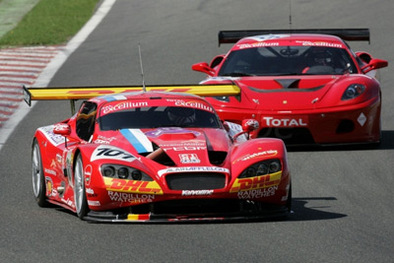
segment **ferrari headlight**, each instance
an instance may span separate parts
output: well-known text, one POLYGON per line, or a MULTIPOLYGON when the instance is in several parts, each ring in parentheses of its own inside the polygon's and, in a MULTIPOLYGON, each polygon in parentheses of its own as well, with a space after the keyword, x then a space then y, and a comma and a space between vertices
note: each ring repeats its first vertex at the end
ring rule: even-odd
POLYGON ((109 164, 105 164, 101 166, 101 172, 102 176, 123 179, 135 180, 144 181, 153 181, 153 179, 145 173, 135 168, 121 165, 109 164))
POLYGON ((225 102, 229 102, 230 100, 231 99, 227 96, 215 96, 214 98, 220 101, 225 102))
POLYGON ((365 86, 362 84, 353 84, 349 85, 343 94, 341 100, 347 100, 355 98, 362 94, 365 90, 365 86))
POLYGON ((281 170, 281 163, 279 159, 272 159, 270 160, 265 160, 261 162, 256 163, 250 166, 243 171, 239 177, 240 178, 246 178, 259 176, 273 173, 277 172, 281 170))

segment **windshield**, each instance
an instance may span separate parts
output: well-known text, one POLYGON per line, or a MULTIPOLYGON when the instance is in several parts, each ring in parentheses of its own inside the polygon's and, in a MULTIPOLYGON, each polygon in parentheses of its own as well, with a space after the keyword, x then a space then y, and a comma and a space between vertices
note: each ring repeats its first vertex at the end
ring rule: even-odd
POLYGON ((346 50, 341 48, 306 46, 276 46, 274 47, 267 47, 251 48, 232 51, 229 55, 219 71, 218 76, 270 76, 293 75, 320 75, 354 73, 358 72, 352 59, 346 50))
POLYGON ((211 112, 194 108, 182 107, 162 107, 148 107, 134 108, 121 111, 117 111, 100 117, 99 120, 101 130, 115 130, 124 129, 147 128, 170 127, 185 127, 208 128, 217 128, 221 127, 217 116, 211 112))

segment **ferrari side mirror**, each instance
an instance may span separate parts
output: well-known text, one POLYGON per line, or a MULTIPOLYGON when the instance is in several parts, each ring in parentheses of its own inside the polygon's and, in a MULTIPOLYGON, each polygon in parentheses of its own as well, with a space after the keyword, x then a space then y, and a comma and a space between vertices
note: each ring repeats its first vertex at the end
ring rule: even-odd
POLYGON ((257 120, 253 119, 244 119, 242 122, 242 132, 240 132, 233 137, 234 139, 234 140, 241 135, 246 134, 248 135, 247 138, 250 139, 250 133, 258 129, 259 127, 259 123, 257 120))
POLYGON ((380 59, 371 59, 369 63, 369 64, 366 65, 362 67, 363 72, 366 73, 372 70, 373 70, 386 67, 388 66, 388 61, 380 59))
POLYGON ((192 70, 202 72, 210 76, 213 76, 215 74, 215 70, 210 67, 209 67, 208 63, 204 62, 200 62, 192 65, 192 70))
POLYGON ((253 131, 258 129, 259 127, 259 122, 257 120, 253 119, 244 119, 242 122, 242 128, 245 133, 249 133, 253 131))

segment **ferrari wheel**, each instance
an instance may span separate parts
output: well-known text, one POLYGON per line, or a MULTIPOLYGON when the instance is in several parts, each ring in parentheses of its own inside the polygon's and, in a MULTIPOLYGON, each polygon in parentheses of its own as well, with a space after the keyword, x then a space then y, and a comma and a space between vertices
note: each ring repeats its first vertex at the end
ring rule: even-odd
POLYGON ((40 207, 44 207, 49 205, 46 198, 46 194, 45 179, 44 175, 40 149, 37 139, 34 139, 31 158, 32 160, 32 179, 33 193, 36 200, 36 201, 40 207))
POLYGON ((76 159, 74 174, 74 197, 77 216, 81 219, 86 216, 89 210, 87 202, 85 186, 84 180, 83 169, 83 164, 81 155, 78 155, 76 159))

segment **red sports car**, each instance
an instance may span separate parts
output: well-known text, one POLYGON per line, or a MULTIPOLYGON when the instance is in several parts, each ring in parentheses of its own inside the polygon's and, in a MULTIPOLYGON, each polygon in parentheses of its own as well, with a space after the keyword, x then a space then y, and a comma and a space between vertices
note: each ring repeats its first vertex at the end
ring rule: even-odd
POLYGON ((379 143, 381 138, 381 92, 376 69, 387 67, 388 61, 374 58, 366 52, 353 52, 345 41, 369 41, 369 29, 306 29, 304 30, 263 30, 241 31, 220 31, 219 36, 219 43, 236 43, 226 54, 215 57, 209 65, 205 62, 194 64, 191 69, 208 74, 208 78, 201 83, 206 84, 233 83, 241 87, 241 94, 237 96, 223 96, 207 98, 216 110, 221 119, 239 123, 246 118, 253 118, 259 120, 260 128, 252 133, 254 137, 275 137, 283 139, 287 145, 363 143, 379 143))
POLYGON ((256 219, 275 216, 285 216, 291 209, 291 182, 286 155, 286 149, 282 140, 265 138, 248 140, 248 133, 257 127, 257 121, 250 119, 244 121, 243 126, 221 121, 210 104, 199 96, 183 93, 149 91, 116 93, 114 87, 89 89, 33 89, 25 89, 28 103, 33 99, 72 99, 75 94, 81 97, 92 97, 95 92, 113 94, 92 98, 83 102, 79 110, 70 118, 56 124, 38 128, 34 136, 32 147, 32 174, 33 192, 39 206, 47 206, 50 202, 75 212, 80 219, 95 221, 126 222, 168 222, 210 220, 256 219))

